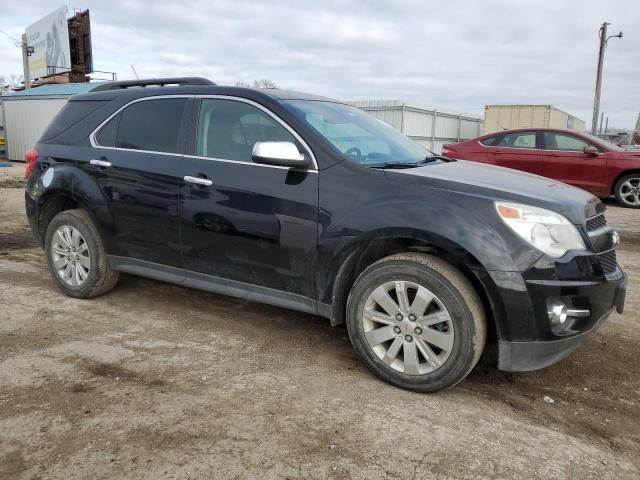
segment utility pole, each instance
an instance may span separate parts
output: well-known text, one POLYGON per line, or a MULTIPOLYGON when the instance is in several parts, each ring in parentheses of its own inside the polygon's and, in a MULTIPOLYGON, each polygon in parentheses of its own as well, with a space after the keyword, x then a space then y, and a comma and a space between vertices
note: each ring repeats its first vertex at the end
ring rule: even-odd
POLYGON ((604 56, 605 51, 609 38, 615 37, 616 38, 623 38, 623 33, 621 32, 617 35, 607 37, 607 28, 610 23, 604 22, 600 28, 599 33, 600 41, 598 62, 596 83, 593 115, 592 122, 592 133, 595 135, 598 129, 598 117, 600 105, 600 101, 602 81, 602 76, 604 56))
POLYGON ((602 128, 604 115, 604 112, 601 112, 599 124, 599 133, 601 136, 602 132, 602 128))
POLYGON ((30 75, 28 57, 34 52, 34 48, 27 44, 27 38, 26 34, 22 34, 21 40, 22 39, 21 43, 23 59, 23 72, 25 89, 31 88, 30 81, 30 75))

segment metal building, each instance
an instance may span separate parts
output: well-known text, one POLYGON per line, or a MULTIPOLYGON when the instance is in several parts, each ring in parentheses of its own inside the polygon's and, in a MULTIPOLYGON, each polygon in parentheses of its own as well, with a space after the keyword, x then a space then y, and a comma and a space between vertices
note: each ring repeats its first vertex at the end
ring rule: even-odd
POLYGON ((1 136, 5 136, 6 148, 6 156, 8 160, 23 160, 25 151, 32 148, 55 116, 62 108, 66 102, 68 97, 74 94, 87 92, 96 86, 96 83, 69 83, 67 84, 50 84, 13 93, 9 95, 0 96, 0 116, 4 123, 1 136))
POLYGON ((436 153, 441 153, 442 145, 449 143, 455 143, 476 137, 483 133, 483 118, 477 115, 460 113, 433 107, 426 107, 397 100, 365 100, 363 101, 350 101, 349 103, 371 114, 380 120, 395 128, 422 145, 436 153))
POLYGON ((0 160, 6 160, 7 156, 6 151, 6 143, 4 131, 4 125, 3 112, 1 107, 0 109, 0 160))

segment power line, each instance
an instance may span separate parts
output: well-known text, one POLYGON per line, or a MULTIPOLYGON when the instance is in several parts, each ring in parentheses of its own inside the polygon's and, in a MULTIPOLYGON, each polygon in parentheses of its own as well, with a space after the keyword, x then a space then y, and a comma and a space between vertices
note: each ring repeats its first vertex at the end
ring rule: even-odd
POLYGON ((14 42, 14 43, 16 47, 20 47, 22 46, 22 42, 19 40, 11 36, 5 32, 1 30, 0 29, 0 33, 1 33, 14 42))

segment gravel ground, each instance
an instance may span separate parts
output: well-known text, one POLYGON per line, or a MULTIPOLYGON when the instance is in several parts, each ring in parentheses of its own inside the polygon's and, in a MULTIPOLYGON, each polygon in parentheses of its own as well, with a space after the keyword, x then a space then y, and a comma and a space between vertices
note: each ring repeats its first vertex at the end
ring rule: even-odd
POLYGON ((640 333, 635 312, 639 308, 640 212, 608 205, 610 222, 618 226, 623 240, 619 260, 631 276, 625 315, 615 315, 578 350, 559 364, 538 372, 511 374, 499 372, 485 359, 461 385, 443 393, 428 395, 407 392, 379 382, 359 363, 347 339, 345 327, 331 328, 326 319, 125 275, 114 291, 91 301, 67 298, 57 290, 45 266, 43 255, 31 237, 23 211, 23 190, 16 188, 0 189, 0 479, 138 478, 365 478, 570 478, 617 479, 640 478, 640 369, 637 359, 640 333))

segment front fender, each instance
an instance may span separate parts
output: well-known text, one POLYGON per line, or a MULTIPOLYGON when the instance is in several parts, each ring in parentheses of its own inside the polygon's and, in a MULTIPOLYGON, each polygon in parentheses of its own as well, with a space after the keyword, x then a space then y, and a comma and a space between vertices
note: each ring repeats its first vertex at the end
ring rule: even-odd
POLYGON ((340 216, 333 215, 324 225, 320 233, 319 244, 327 258, 338 259, 345 257, 344 250, 348 251, 374 238, 391 237, 398 235, 421 240, 434 245, 450 253, 471 256, 477 263, 472 266, 494 271, 524 271, 536 262, 542 254, 524 243, 521 239, 517 238, 497 216, 492 199, 470 198, 463 194, 432 189, 427 196, 391 195, 376 199, 373 203, 346 211, 340 216))

